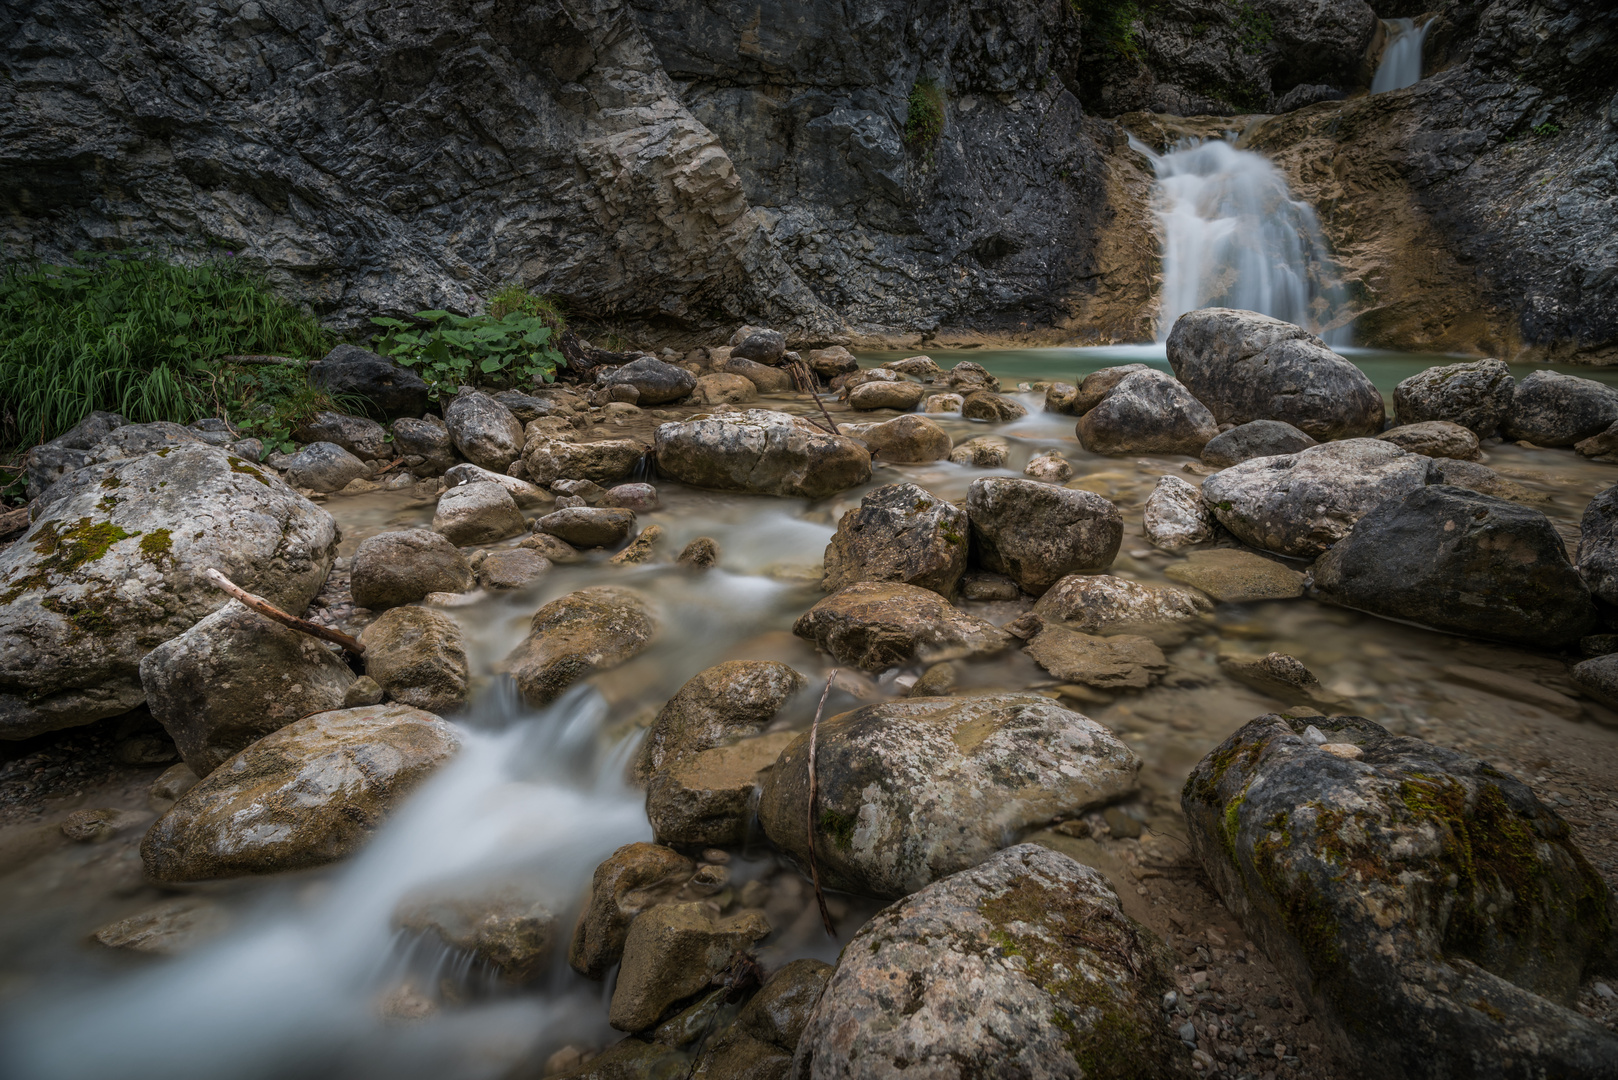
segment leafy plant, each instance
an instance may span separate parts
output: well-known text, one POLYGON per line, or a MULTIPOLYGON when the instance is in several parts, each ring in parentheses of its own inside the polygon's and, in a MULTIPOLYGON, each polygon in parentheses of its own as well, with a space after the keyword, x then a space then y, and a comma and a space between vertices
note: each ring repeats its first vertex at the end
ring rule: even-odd
POLYGON ((1237 13, 1236 24, 1240 43, 1249 51, 1257 51, 1274 40, 1274 26, 1272 17, 1267 13, 1259 10, 1250 3, 1243 1, 1236 4, 1237 13))
POLYGON ((1531 130, 1534 135, 1538 137, 1553 137, 1559 134, 1561 129, 1558 125, 1552 122, 1544 122, 1533 127, 1531 130))
POLYGON ((942 88, 933 78, 923 76, 916 81, 908 97, 905 127, 905 141, 914 147, 927 149, 930 157, 931 148, 943 131, 945 95, 942 88))
POLYGON ((1069 0, 1070 6, 1079 14, 1083 39, 1096 43, 1106 52, 1119 59, 1134 60, 1140 57, 1140 49, 1136 26, 1142 16, 1138 5, 1132 0, 1069 0))
POLYGON ((558 301, 551 296, 531 294, 520 285, 510 285, 496 293, 488 304, 488 313, 497 320, 515 312, 539 318, 552 330, 554 335, 559 335, 566 329, 566 317, 558 301))
POLYGON ((292 434, 322 411, 338 411, 360 414, 365 412, 366 403, 355 395, 335 395, 309 383, 303 370, 284 366, 232 366, 224 368, 214 376, 211 388, 216 413, 225 414, 244 436, 260 438, 267 450, 288 453, 295 449, 292 434))
POLYGON ((372 317, 371 322, 385 330, 374 339, 378 350, 402 365, 417 369, 435 397, 465 384, 510 383, 532 380, 554 381, 556 368, 567 365, 563 355, 550 345, 554 331, 543 316, 510 309, 502 316, 462 317, 440 309, 417 312, 412 323, 389 317, 372 317))

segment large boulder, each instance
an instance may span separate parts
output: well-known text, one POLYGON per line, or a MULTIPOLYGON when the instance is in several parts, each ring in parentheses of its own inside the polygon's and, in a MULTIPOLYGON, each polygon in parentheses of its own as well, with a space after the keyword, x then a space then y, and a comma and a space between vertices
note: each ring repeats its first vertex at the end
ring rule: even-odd
POLYGON ((977 561, 986 569, 1012 577, 1023 590, 1037 596, 1067 574, 1100 571, 1111 565, 1121 545, 1123 529, 1121 514, 1115 505, 1097 493, 1059 487, 1019 478, 982 478, 971 483, 966 504, 977 561))
POLYGON ((759 395, 755 384, 743 376, 721 372, 702 376, 696 380, 693 392, 696 403, 710 406, 724 404, 744 404, 757 402, 759 395))
POLYGON ((142 456, 86 467, 58 480, 26 535, 0 552, 0 738, 23 738, 128 712, 145 700, 137 666, 149 650, 178 635, 229 600, 201 575, 216 567, 238 585, 293 613, 302 613, 325 580, 335 557, 339 535, 332 518, 273 475, 223 451, 203 444, 185 444, 142 456))
POLYGON ((1608 886, 1575 846, 1568 826, 1524 784, 1477 759, 1412 738, 1398 737, 1360 717, 1296 720, 1270 714, 1244 726, 1202 760, 1185 783, 1182 800, 1194 852, 1221 899, 1320 1019, 1360 1076, 1415 1079, 1438 1076, 1595 1078, 1609 1076, 1618 1057, 1618 1038, 1572 1010, 1582 976, 1611 958, 1613 915, 1608 886))
POLYGON ((151 713, 170 735, 185 762, 197 777, 204 777, 255 740, 307 715, 339 709, 356 676, 342 659, 320 640, 278 624, 233 600, 176 637, 156 647, 140 661, 139 671, 151 713))
POLYGON ((447 536, 428 529, 415 528, 375 534, 361 542, 354 556, 351 574, 351 592, 355 605, 376 610, 417 602, 434 592, 464 592, 473 588, 473 575, 466 558, 447 536))
POLYGON ((1392 427, 1377 437, 1412 453, 1434 458, 1474 460, 1480 456, 1479 439, 1470 429, 1448 421, 1427 421, 1392 427))
POLYGON ((656 624, 645 602, 634 592, 616 587, 594 586, 576 591, 541 607, 531 620, 530 633, 504 661, 524 699, 536 707, 548 704, 574 682, 594 672, 615 667, 642 651, 656 633, 656 624))
POLYGON ((334 347, 322 360, 309 366, 309 382, 334 394, 357 396, 364 399, 381 414, 391 419, 421 415, 429 406, 429 388, 419 375, 388 358, 353 345, 344 344, 334 347))
POLYGON ((822 588, 831 592, 857 581, 896 581, 934 591, 947 598, 952 597, 967 562, 969 526, 966 512, 911 483, 882 486, 866 494, 858 508, 845 512, 825 552, 822 588))
POLYGON ((599 376, 598 382, 606 386, 631 386, 637 390, 636 404, 642 407, 655 406, 678 401, 690 395, 697 385, 697 378, 683 368, 649 356, 644 356, 599 376))
POLYGON ((1480 438, 1490 437, 1497 432, 1510 413, 1514 396, 1515 382, 1506 363, 1493 358, 1429 368, 1398 383, 1394 392, 1394 407, 1400 425, 1434 421, 1448 421, 1467 428, 1480 438))
POLYGON ((754 329, 732 348, 731 356, 773 366, 781 362, 786 350, 785 337, 778 331, 767 329, 754 329))
POLYGON ((1504 422, 1503 434, 1510 439, 1527 441, 1540 446, 1569 446, 1602 432, 1618 419, 1618 390, 1590 379, 1538 369, 1516 384, 1510 412, 1504 422))
POLYGON ((357 851, 411 789, 459 749, 455 729, 436 716, 404 705, 392 704, 324 712, 301 719, 249 745, 190 789, 150 828, 139 848, 148 876, 160 882, 183 882, 303 869, 338 860, 357 851))
POLYGON ((759 393, 790 393, 794 388, 794 383, 790 374, 785 370, 741 357, 732 357, 726 361, 721 370, 725 373, 745 378, 752 382, 759 393))
POLYGON ((392 454, 386 440, 387 433, 381 424, 368 418, 321 410, 293 431, 293 438, 306 443, 325 442, 336 444, 356 457, 365 460, 389 458, 392 454))
POLYGON ((1538 510, 1457 487, 1433 484, 1373 508, 1312 569, 1313 584, 1321 598, 1370 613, 1460 633, 1544 647, 1565 646, 1596 630, 1598 618, 1590 593, 1571 563, 1555 526, 1538 510))
POLYGON ((795 738, 794 732, 775 732, 707 749, 657 772, 647 786, 646 814, 657 843, 691 847, 742 847, 754 836, 753 803, 764 774, 773 767, 780 753, 795 738))
POLYGON ((1276 420, 1254 420, 1234 427, 1216 436, 1205 445, 1200 455, 1203 463, 1220 469, 1254 458, 1293 454, 1317 444, 1317 440, 1289 423, 1276 420))
POLYGON ((849 392, 848 403, 854 409, 864 411, 887 409, 909 412, 920 403, 925 391, 921 384, 902 379, 889 380, 875 380, 860 383, 849 392))
POLYGON ((1161 549, 1173 551, 1213 540, 1217 534, 1217 524, 1208 510, 1197 487, 1176 476, 1166 475, 1159 478, 1143 509, 1143 530, 1150 541, 1161 549))
POLYGON ((460 624, 446 613, 412 605, 391 608, 361 631, 359 640, 365 648, 365 673, 377 682, 393 701, 438 713, 455 711, 465 704, 470 684, 470 667, 460 624))
POLYGON ((680 423, 664 423, 655 431, 657 466, 662 474, 696 487, 796 497, 822 498, 870 480, 870 455, 856 440, 828 433, 802 418, 764 410, 753 410, 680 423))
POLYGON ((920 415, 908 414, 886 422, 874 425, 863 432, 860 437, 876 456, 889 463, 923 463, 947 459, 953 446, 951 438, 937 423, 920 415))
POLYGON ((1173 958, 1150 933, 1124 914, 1116 893, 1101 874, 1059 853, 1034 844, 1020 844, 940 881, 879 912, 849 941, 802 1034, 796 1056, 797 1076, 902 1080, 920 1077, 1043 1077, 1157 1080, 1190 1076, 1190 1053, 1164 1021, 1161 1002, 1172 987, 1173 958))
POLYGON ((1085 634, 1111 634, 1153 632, 1164 628, 1199 623, 1213 606, 1197 592, 1177 587, 1147 584, 1106 574, 1075 574, 1063 578, 1042 595, 1033 607, 1033 614, 1048 622, 1053 621, 1085 634))
POLYGON ((1577 551, 1577 564, 1579 572, 1594 596, 1607 604, 1618 605, 1618 484, 1599 492, 1587 505, 1581 518, 1580 539, 1577 551))
POLYGON ((812 350, 808 353, 807 362, 812 372, 820 378, 828 381, 840 375, 848 374, 859 369, 858 360, 843 346, 832 346, 821 350, 812 350))
POLYGON ((371 469, 357 457, 342 447, 333 442, 314 442, 304 447, 287 462, 284 471, 285 480, 295 488, 327 493, 338 491, 354 480, 371 475, 371 469))
POLYGON ((521 457, 524 446, 524 427, 509 408, 489 395, 476 391, 464 391, 456 396, 444 409, 444 420, 456 448, 468 461, 495 472, 505 473, 512 462, 521 457))
POLYGON ((555 511, 536 520, 534 524, 535 529, 556 537, 577 548, 607 547, 622 542, 635 527, 636 517, 633 511, 621 508, 574 506, 555 511))
POLYGON ((785 664, 772 661, 739 660, 720 663, 695 675, 665 704, 645 737, 636 766, 637 779, 645 781, 664 768, 693 760, 702 752, 761 732, 786 702, 806 685, 805 677, 785 664))
POLYGON ((1210 476, 1202 485, 1203 498, 1218 521, 1244 542, 1258 548, 1293 557, 1314 558, 1346 535, 1369 510, 1391 499, 1396 500, 1427 483, 1430 460, 1376 439, 1352 439, 1309 448, 1296 454, 1249 460, 1210 476))
POLYGON ((1372 436, 1381 431, 1384 421, 1384 401, 1368 377, 1349 361, 1331 351, 1321 340, 1298 326, 1254 312, 1222 308, 1202 308, 1180 316, 1167 340, 1167 356, 1176 376, 1211 411, 1218 423, 1244 424, 1252 420, 1273 419, 1287 422, 1319 440, 1372 436))
POLYGON ((1101 369, 1086 376, 1077 386, 1071 401, 1066 404, 1065 411, 1081 416, 1097 406, 1119 383, 1132 374, 1154 370, 1147 364, 1133 363, 1101 369))
POLYGON ((965 394, 981 390, 997 393, 1002 388, 998 378, 989 373, 982 365, 969 361, 961 361, 947 373, 945 381, 949 388, 965 394))
POLYGON ((1206 444, 1218 434, 1218 427, 1210 411, 1174 378, 1165 373, 1149 369, 1132 373, 1117 383, 1095 407, 1084 413, 1076 423, 1076 433, 1083 447, 1092 453, 1112 455, 1147 453, 1199 455, 1206 444))
POLYGON ((527 524, 511 494, 504 485, 493 481, 477 481, 449 488, 439 497, 432 522, 432 529, 442 534, 457 546, 493 543, 526 532, 527 524))
POLYGON ((404 458, 419 457, 423 461, 410 466, 412 473, 419 477, 436 476, 444 473, 456 463, 457 455, 447 427, 440 421, 407 417, 395 421, 392 426, 394 443, 399 455, 404 458))
MULTIPOLYGON (((815 854, 822 882, 828 888, 885 898, 902 897, 936 880, 982 862, 1027 830, 1113 802, 1134 789, 1141 761, 1105 727, 1040 695, 1001 694, 966 698, 912 698, 865 706, 821 722, 817 736, 815 854)), ((788 746, 766 779, 758 813, 768 838, 803 865, 807 865, 808 732, 788 746)))
POLYGON ((559 480, 587 480, 600 485, 612 485, 630 476, 641 461, 648 447, 632 439, 601 440, 584 443, 577 443, 548 436, 542 431, 535 431, 524 444, 523 459, 528 478, 535 484, 550 485, 559 480))
POLYGON ((814 642, 838 660, 874 673, 899 664, 983 657, 997 654, 1007 646, 1007 635, 991 623, 953 607, 936 592, 906 584, 883 582, 858 582, 846 586, 817 603, 794 623, 793 633, 814 642))
POLYGON ((590 979, 603 979, 621 957, 629 926, 642 911, 673 898, 691 879, 696 869, 692 860, 671 849, 639 841, 620 847, 594 870, 588 899, 580 912, 569 947, 568 962, 574 970, 590 979))

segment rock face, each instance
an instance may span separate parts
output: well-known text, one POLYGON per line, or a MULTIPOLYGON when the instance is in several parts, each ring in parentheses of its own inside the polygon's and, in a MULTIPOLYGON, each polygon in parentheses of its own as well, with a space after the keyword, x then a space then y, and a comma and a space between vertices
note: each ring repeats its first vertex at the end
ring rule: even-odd
POLYGON ((1569 560, 1556 527, 1539 511, 1456 487, 1433 485, 1383 503, 1364 515, 1349 534, 1318 561, 1312 570, 1313 584, 1323 598, 1368 612, 1461 633, 1544 647, 1566 645, 1595 630, 1598 618, 1588 590, 1569 560))
POLYGON ((340 490, 353 480, 371 475, 370 471, 362 461, 338 444, 330 442, 316 442, 308 445, 292 457, 285 470, 285 480, 296 488, 328 493, 340 490))
POLYGON ((437 717, 406 706, 394 704, 326 712, 304 718, 253 743, 186 792, 150 829, 140 847, 147 875, 165 883, 295 870, 324 864, 354 853, 414 786, 454 753, 459 744, 452 727, 437 717))
POLYGON ((310 366, 309 377, 311 383, 335 394, 348 394, 362 397, 388 419, 420 416, 429 406, 429 388, 420 376, 388 358, 353 345, 343 344, 335 347, 319 362, 310 366))
POLYGON ((1171 987, 1172 959, 1150 933, 1124 915, 1115 893, 1101 874, 1055 851, 1022 843, 924 889, 880 912, 852 938, 802 1033, 796 1058, 799 1077, 859 1076, 887 1080, 908 1076, 1190 1077, 1189 1054, 1162 1020, 1161 998, 1171 987))
POLYGON ((950 436, 936 423, 921 416, 907 414, 868 429, 861 437, 876 455, 886 462, 899 463, 922 463, 947 459, 953 446, 950 436))
POLYGON ((1037 596, 1067 574, 1102 570, 1112 564, 1122 541, 1122 517, 1117 507, 1101 496, 1087 491, 1058 488, 1024 479, 985 478, 972 482, 966 504, 978 561, 986 569, 1012 577, 1023 590, 1037 596))
POLYGON ((28 532, 0 554, 0 738, 22 738, 127 712, 145 700, 137 666, 146 653, 224 605, 228 598, 200 576, 215 567, 240 586, 293 613, 303 612, 326 578, 336 553, 338 534, 331 517, 271 474, 211 446, 191 444, 81 469, 57 482, 28 532))
POLYGON ((196 776, 203 777, 257 739, 307 715, 341 708, 354 675, 336 653, 313 637, 287 628, 233 601, 146 655, 140 662, 141 683, 153 716, 169 733, 181 755, 196 776))
POLYGON ((1200 490, 1179 477, 1165 475, 1158 480, 1144 507, 1143 524, 1145 535, 1159 548, 1172 551, 1210 541, 1215 537, 1217 528, 1215 521, 1203 502, 1200 490))
POLYGON ((935 592, 905 584, 878 582, 860 582, 848 585, 820 601, 794 623, 793 633, 816 643, 840 661, 875 672, 899 664, 994 655, 1005 648, 1007 635, 989 622, 956 609, 935 592))
POLYGON ((460 624, 445 613, 416 606, 393 607, 363 630, 359 639, 365 647, 366 674, 377 682, 393 701, 438 713, 458 710, 465 702, 470 684, 470 668, 460 624))
POLYGON ((1194 851, 1221 898, 1351 1056, 1360 1075, 1405 1078, 1458 1075, 1595 1077, 1608 1074, 1618 1055, 1618 1038, 1570 1010, 1581 978, 1610 945, 1611 913, 1607 886, 1574 845, 1567 825, 1524 785, 1477 759, 1410 738, 1395 737, 1374 723, 1354 717, 1313 720, 1330 745, 1348 743, 1360 751, 1357 759, 1324 752, 1302 734, 1308 722, 1271 715, 1250 722, 1208 755, 1191 774, 1181 795, 1194 851))
POLYGON ((1395 411, 1401 425, 1441 420, 1461 425, 1482 439, 1494 435, 1509 416, 1513 402, 1515 383, 1506 364, 1495 358, 1430 368, 1397 383, 1394 394, 1395 411))
POLYGON ((665 423, 656 430, 657 467, 662 474, 696 487, 818 499, 866 482, 870 477, 870 454, 856 442, 844 436, 831 435, 800 418, 761 409, 682 423, 665 423))
POLYGON ((1430 460, 1376 439, 1352 439, 1307 449, 1296 454, 1250 460, 1209 477, 1202 486, 1203 498, 1218 521, 1247 544, 1279 554, 1303 558, 1316 557, 1349 532, 1364 514, 1387 500, 1400 498, 1427 483, 1430 460))
POLYGON ((1582 516, 1577 557, 1578 570, 1593 595, 1607 604, 1618 604, 1618 485, 1603 491, 1590 500, 1582 516))
POLYGON ((506 406, 487 394, 469 390, 458 395, 444 409, 444 420, 456 448, 465 459, 476 465, 503 474, 511 463, 522 455, 524 444, 524 427, 506 406))
POLYGON ((969 525, 966 512, 910 483, 881 486, 864 496, 859 507, 844 514, 825 552, 822 588, 829 592, 858 581, 899 582, 930 590, 950 599, 966 567, 969 525))
POLYGON ((1167 354, 1176 376, 1212 413, 1218 423, 1244 424, 1258 419, 1284 420, 1318 440, 1373 436, 1381 431, 1384 419, 1383 399, 1368 377, 1347 360, 1330 351, 1321 340, 1297 326, 1253 312, 1221 308, 1205 308, 1182 315, 1168 337, 1167 354))
POLYGON ((614 667, 640 652, 653 638, 657 627, 643 599, 629 590, 603 586, 584 588, 541 607, 533 618, 529 635, 507 658, 506 665, 526 701, 537 707, 547 704, 571 684, 593 672, 614 667))
POLYGON ((362 541, 354 556, 351 578, 351 592, 357 605, 377 610, 417 602, 433 592, 464 592, 473 588, 473 575, 465 557, 450 539, 439 532, 420 528, 379 533, 362 541))
POLYGON ((599 382, 607 386, 632 386, 638 391, 636 403, 642 407, 654 406, 678 401, 692 394, 697 382, 696 377, 684 369, 651 357, 642 357, 601 376, 599 382))
POLYGON ((1165 373, 1150 369, 1130 374, 1116 384, 1095 407, 1081 415, 1075 429, 1083 448, 1093 453, 1113 455, 1143 453, 1200 455, 1205 445, 1219 433, 1214 417, 1181 383, 1165 373))
POLYGON ((1316 445, 1317 441, 1306 433, 1285 422, 1276 420, 1255 420, 1237 426, 1216 436, 1204 446, 1201 457, 1204 464, 1223 468, 1257 457, 1266 457, 1291 454, 1316 445))
POLYGON ((492 543, 525 532, 527 525, 509 491, 501 484, 491 481, 478 481, 449 488, 439 497, 432 524, 433 530, 442 534, 457 546, 492 543))
POLYGON ((1542 446, 1569 446, 1600 433, 1618 419, 1618 391, 1601 383, 1580 377, 1542 370, 1533 372, 1516 385, 1511 410, 1504 424, 1504 434, 1511 439, 1523 440, 1542 446))
MULTIPOLYGON (((816 856, 824 886, 887 899, 907 895, 931 882, 984 861, 1023 831, 1115 800, 1133 790, 1140 760, 1105 727, 1038 695, 1004 694, 969 698, 914 698, 871 705, 822 721, 817 739, 816 856)), ((805 866, 808 732, 789 745, 766 778, 759 813, 769 839, 805 866)))

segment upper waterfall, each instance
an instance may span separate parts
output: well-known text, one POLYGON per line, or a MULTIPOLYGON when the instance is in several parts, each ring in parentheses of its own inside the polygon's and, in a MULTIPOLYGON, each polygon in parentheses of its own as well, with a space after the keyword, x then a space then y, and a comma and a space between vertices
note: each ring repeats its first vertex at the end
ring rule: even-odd
POLYGON ((1421 79, 1424 41, 1428 29, 1432 24, 1431 20, 1417 26, 1412 18, 1383 20, 1389 39, 1374 76, 1370 93, 1376 94, 1413 85, 1421 79))

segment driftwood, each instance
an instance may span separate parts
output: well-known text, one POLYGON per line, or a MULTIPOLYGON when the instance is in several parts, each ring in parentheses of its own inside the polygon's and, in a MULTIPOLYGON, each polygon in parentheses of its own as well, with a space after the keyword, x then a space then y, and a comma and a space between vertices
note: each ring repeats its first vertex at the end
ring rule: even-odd
POLYGON ((834 435, 838 434, 837 428, 816 389, 816 377, 806 364, 800 360, 786 365, 799 389, 807 392, 812 396, 825 419, 828 432, 834 435))
POLYGON ((816 899, 825 930, 832 939, 838 936, 827 906, 820 880, 815 852, 815 822, 818 794, 817 755, 818 728, 830 688, 840 669, 833 669, 828 678, 813 719, 808 750, 808 793, 806 822, 808 859, 816 899))
POLYGON ((27 506, 0 512, 0 542, 6 542, 22 535, 31 526, 30 511, 27 506))
POLYGON ((239 355, 227 355, 220 358, 222 363, 249 366, 285 366, 302 368, 308 366, 307 362, 293 358, 273 355, 253 354, 243 354, 239 355))
POLYGON ((250 609, 292 629, 338 645, 355 657, 363 657, 366 649, 358 640, 340 631, 289 614, 276 607, 263 598, 250 593, 237 586, 218 570, 210 567, 202 576, 250 609))

